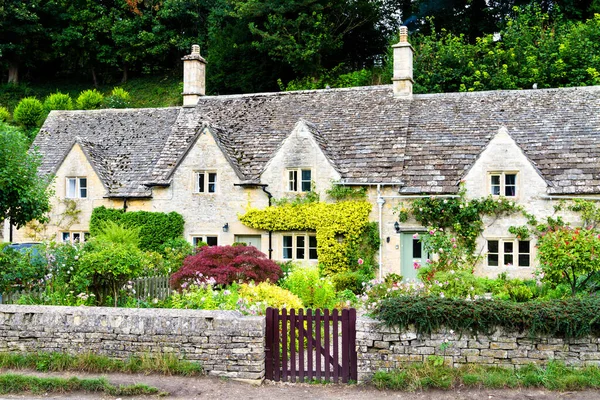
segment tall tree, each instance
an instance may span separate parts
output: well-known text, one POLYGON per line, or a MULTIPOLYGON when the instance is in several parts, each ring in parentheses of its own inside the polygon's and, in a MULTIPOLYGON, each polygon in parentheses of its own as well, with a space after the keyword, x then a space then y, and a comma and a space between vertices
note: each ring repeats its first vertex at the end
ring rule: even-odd
POLYGON ((42 220, 46 219, 46 214, 50 209, 49 199, 51 192, 49 185, 49 178, 38 176, 38 168, 41 162, 41 157, 34 152, 28 152, 28 142, 24 135, 17 129, 0 122, 0 219, 7 220, 13 225, 19 228, 23 226, 28 222, 35 219, 42 220))

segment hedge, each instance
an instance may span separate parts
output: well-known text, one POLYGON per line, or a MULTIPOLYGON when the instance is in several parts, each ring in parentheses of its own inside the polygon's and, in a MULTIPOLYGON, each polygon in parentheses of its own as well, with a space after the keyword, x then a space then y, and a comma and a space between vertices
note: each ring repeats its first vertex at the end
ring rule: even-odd
POLYGON ((592 296, 584 298, 572 298, 561 300, 533 301, 522 303, 490 299, 481 299, 473 301, 427 296, 429 297, 397 297, 383 300, 376 311, 376 317, 381 320, 388 326, 395 326, 405 330, 412 325, 418 334, 435 332, 442 326, 460 333, 482 334, 490 335, 499 328, 509 332, 527 332, 531 337, 544 336, 571 338, 584 337, 590 335, 600 336, 600 296, 592 296))
POLYGON ((161 245, 170 240, 182 236, 184 229, 184 219, 179 213, 173 212, 168 213, 140 211, 130 212, 125 212, 120 209, 112 209, 101 206, 93 210, 90 222, 90 233, 93 237, 98 233, 98 229, 104 221, 114 221, 126 227, 140 227, 140 249, 144 250, 159 251, 161 245))

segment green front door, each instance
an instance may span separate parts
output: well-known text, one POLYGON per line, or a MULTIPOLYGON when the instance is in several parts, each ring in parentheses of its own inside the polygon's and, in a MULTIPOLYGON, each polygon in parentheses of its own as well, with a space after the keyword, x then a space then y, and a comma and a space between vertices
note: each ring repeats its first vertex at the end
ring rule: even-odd
POLYGON ((424 265, 426 259, 426 254, 416 232, 412 232, 408 233, 404 232, 401 235, 401 274, 404 280, 412 280, 417 279, 417 268, 415 268, 416 262, 419 266, 424 265))

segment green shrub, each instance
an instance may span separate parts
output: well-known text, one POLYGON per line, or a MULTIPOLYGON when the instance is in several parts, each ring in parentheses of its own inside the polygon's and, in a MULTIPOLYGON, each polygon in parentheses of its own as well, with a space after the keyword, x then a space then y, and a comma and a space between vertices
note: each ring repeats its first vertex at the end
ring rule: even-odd
POLYGON ((131 98, 129 93, 123 89, 119 87, 114 87, 109 96, 105 98, 105 103, 108 108, 126 108, 131 106, 131 98))
POLYGON ((121 289, 130 280, 139 276, 150 263, 148 256, 142 251, 131 244, 114 243, 93 239, 86 243, 84 251, 79 260, 79 267, 73 279, 78 285, 90 287, 100 305, 117 305, 121 289))
POLYGON ((113 221, 108 220, 100 224, 95 234, 95 238, 102 243, 109 243, 127 245, 139 248, 140 240, 140 227, 135 227, 125 228, 125 227, 113 221))
POLYGON ((71 98, 68 94, 64 94, 59 92, 57 92, 46 97, 43 105, 46 112, 49 112, 53 110, 73 110, 73 103, 71 98))
POLYGON ((155 274, 158 275, 168 275, 178 270, 182 267, 184 259, 188 256, 192 254, 194 250, 192 245, 182 237, 177 237, 179 238, 169 239, 159 247, 159 253, 162 257, 160 265, 158 265, 155 274))
POLYGON ((26 128, 30 128, 38 126, 42 123, 42 119, 44 114, 44 109, 42 104, 36 97, 26 97, 21 100, 15 108, 13 113, 13 117, 15 121, 26 128))
POLYGON ((283 281, 281 286, 299 297, 303 302, 305 307, 312 308, 331 308, 335 306, 336 300, 335 289, 331 280, 320 276, 318 267, 314 266, 298 266, 293 269, 283 281))
POLYGON ((100 228, 105 221, 113 221, 127 228, 139 228, 140 243, 139 244, 140 249, 147 251, 155 251, 160 252, 163 245, 171 240, 181 237, 183 235, 184 223, 183 217, 179 214, 175 212, 166 213, 141 211, 125 212, 120 209, 110 209, 102 206, 94 209, 90 221, 90 233, 93 237, 98 234, 100 228))
POLYGON ((363 275, 358 271, 347 271, 332 275, 331 279, 337 292, 348 290, 352 291, 355 294, 359 294, 363 292, 364 288, 365 279, 363 275))
POLYGON ((46 261, 41 252, 41 247, 34 247, 21 252, 13 249, 4 244, 0 244, 0 292, 2 293, 23 290, 29 290, 38 286, 43 279, 46 273, 46 261))
POLYGON ((234 310, 238 308, 239 292, 239 286, 235 285, 222 289, 216 289, 210 284, 192 285, 188 287, 181 292, 176 292, 171 296, 170 303, 172 308, 188 309, 221 310, 234 310))
POLYGON ((103 103, 104 99, 103 95, 95 89, 91 90, 86 90, 80 93, 76 101, 76 105, 77 109, 88 110, 98 109, 102 108, 103 103))
POLYGON ((431 333, 443 327, 460 332, 469 332, 473 334, 490 334, 500 327, 511 332, 527 332, 532 336, 579 337, 600 334, 600 320, 597 316, 600 305, 600 296, 592 296, 580 299, 574 298, 563 300, 533 301, 520 303, 498 300, 481 299, 473 301, 426 296, 419 297, 409 296, 383 299, 373 314, 390 326, 396 326, 403 330, 412 325, 420 333, 431 333))
POLYGON ((10 113, 7 108, 3 107, 0 107, 0 122, 5 122, 9 120, 10 120, 11 116, 10 113))

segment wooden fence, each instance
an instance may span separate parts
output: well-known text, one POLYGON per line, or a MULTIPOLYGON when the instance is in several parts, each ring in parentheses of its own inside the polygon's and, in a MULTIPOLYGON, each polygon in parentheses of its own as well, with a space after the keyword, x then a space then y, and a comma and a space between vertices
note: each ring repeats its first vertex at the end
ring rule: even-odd
POLYGON ((276 381, 285 381, 298 382, 317 380, 332 381, 338 384, 340 380, 345 383, 357 380, 356 325, 356 309, 345 309, 340 312, 336 309, 332 311, 326 309, 313 311, 308 309, 304 315, 304 310, 300 309, 297 314, 293 308, 287 313, 286 309, 281 310, 268 308, 266 317, 265 378, 276 381))
MULTIPOLYGON (((163 300, 169 296, 172 291, 169 286, 169 276, 154 276, 152 277, 143 277, 132 280, 132 286, 135 291, 136 297, 141 300, 151 300, 155 298, 159 300, 163 300)), ((35 297, 40 297, 44 291, 40 289, 35 289, 33 290, 26 290, 10 292, 1 294, 0 299, 0 304, 15 304, 22 295, 31 295, 35 297)))

